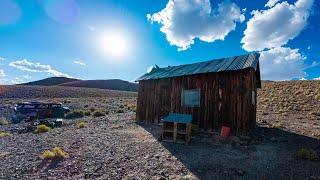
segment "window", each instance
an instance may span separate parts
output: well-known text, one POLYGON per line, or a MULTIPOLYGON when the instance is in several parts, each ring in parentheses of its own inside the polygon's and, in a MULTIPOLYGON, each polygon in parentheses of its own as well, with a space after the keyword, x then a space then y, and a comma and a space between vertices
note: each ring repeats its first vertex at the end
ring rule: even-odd
POLYGON ((184 107, 200 107, 200 89, 194 89, 192 90, 182 90, 181 97, 181 105, 184 107))
POLYGON ((252 105, 255 105, 256 102, 255 101, 256 98, 255 91, 252 91, 252 105))

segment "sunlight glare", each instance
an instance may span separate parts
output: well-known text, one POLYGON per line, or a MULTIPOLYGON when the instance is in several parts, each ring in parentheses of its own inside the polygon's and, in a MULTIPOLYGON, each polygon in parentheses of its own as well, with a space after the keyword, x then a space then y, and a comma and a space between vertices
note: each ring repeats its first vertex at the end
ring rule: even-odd
POLYGON ((122 34, 117 32, 112 32, 114 33, 107 33, 103 34, 100 38, 100 45, 104 54, 114 58, 120 58, 125 56, 128 54, 129 48, 128 43, 129 43, 127 38, 122 34))

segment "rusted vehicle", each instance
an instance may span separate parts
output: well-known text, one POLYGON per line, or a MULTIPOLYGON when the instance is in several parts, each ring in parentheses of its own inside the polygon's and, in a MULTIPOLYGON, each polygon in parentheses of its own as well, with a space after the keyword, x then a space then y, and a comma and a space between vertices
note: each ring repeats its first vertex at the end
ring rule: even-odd
POLYGON ((57 118, 63 118, 65 113, 69 112, 70 111, 68 107, 63 107, 61 103, 56 103, 48 102, 50 103, 44 102, 33 101, 31 102, 27 102, 19 103, 14 107, 15 114, 12 118, 12 122, 14 123, 18 123, 22 121, 23 119, 26 123, 32 121, 36 119, 57 118))

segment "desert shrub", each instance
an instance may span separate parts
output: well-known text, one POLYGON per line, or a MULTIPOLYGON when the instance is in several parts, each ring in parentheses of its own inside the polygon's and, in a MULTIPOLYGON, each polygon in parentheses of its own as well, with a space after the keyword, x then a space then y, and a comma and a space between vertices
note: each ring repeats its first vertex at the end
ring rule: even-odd
POLYGON ((67 119, 82 118, 84 116, 84 112, 82 111, 74 111, 67 113, 65 117, 67 119))
POLYGON ((88 108, 90 106, 88 105, 84 105, 84 108, 88 108))
POLYGON ((317 151, 315 151, 312 149, 300 149, 297 154, 297 156, 301 159, 309 160, 314 161, 318 159, 319 158, 316 152, 317 151))
POLYGON ((54 152, 47 150, 45 150, 42 154, 43 159, 53 159, 55 156, 54 152))
POLYGON ((107 109, 107 111, 105 111, 105 114, 108 115, 110 113, 107 109))
POLYGON ((59 147, 54 147, 52 151, 49 150, 45 150, 42 154, 42 158, 45 159, 64 159, 69 157, 68 154, 59 147))
POLYGON ((124 110, 123 109, 119 109, 115 112, 120 113, 124 113, 124 110))
POLYGON ((51 130, 51 128, 46 126, 47 125, 42 124, 40 125, 38 125, 35 131, 37 133, 42 133, 47 132, 51 130))
POLYGON ((91 114, 91 112, 89 111, 85 111, 84 114, 84 116, 90 116, 91 114))
POLYGON ((280 124, 274 124, 273 123, 272 128, 277 129, 281 129, 282 127, 282 125, 280 124))
POLYGON ((0 138, 6 137, 12 135, 8 132, 0 132, 0 138))
POLYGON ((0 125, 7 125, 8 123, 7 119, 4 117, 0 117, 0 125))
POLYGON ((121 104, 119 107, 119 108, 123 109, 124 107, 125 106, 121 104))
POLYGON ((91 112, 94 112, 95 110, 94 106, 93 108, 92 106, 90 109, 91 112))
POLYGON ((87 124, 83 121, 82 121, 77 124, 77 128, 84 128, 86 125, 87 124))
POLYGON ((105 113, 101 112, 103 111, 98 111, 98 110, 94 112, 93 115, 94 117, 98 117, 105 116, 105 113))
POLYGON ((59 147, 55 147, 53 150, 54 153, 56 158, 63 158, 61 159, 66 158, 68 157, 68 154, 59 147))

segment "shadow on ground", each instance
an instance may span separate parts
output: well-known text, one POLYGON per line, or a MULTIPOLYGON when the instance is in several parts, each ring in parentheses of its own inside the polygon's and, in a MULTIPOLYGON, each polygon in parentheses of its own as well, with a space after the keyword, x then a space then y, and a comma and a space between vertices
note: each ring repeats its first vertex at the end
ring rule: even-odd
MULTIPOLYGON (((199 133, 191 138, 191 141, 189 146, 164 142, 159 142, 168 150, 181 162, 197 177, 201 179, 223 179, 227 178, 236 179, 278 179, 282 178, 287 179, 320 179, 320 160, 314 161, 303 160, 297 157, 297 152, 303 148, 309 148, 316 151, 320 155, 320 140, 306 136, 293 133, 278 129, 257 126, 255 130, 250 133, 250 138, 245 141, 241 141, 241 145, 233 145, 229 142, 220 142, 218 135, 199 133)), ((154 138, 159 139, 159 127, 156 125, 138 124, 154 136, 154 138)))

